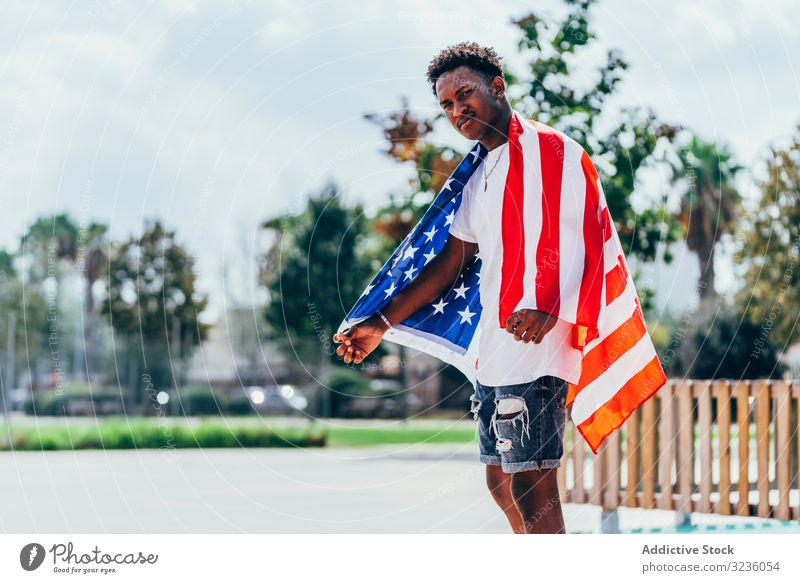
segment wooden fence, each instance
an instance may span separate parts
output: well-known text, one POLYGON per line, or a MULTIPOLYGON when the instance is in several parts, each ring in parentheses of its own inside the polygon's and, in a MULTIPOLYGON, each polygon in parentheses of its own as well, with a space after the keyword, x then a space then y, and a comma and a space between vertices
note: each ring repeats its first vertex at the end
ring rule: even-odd
POLYGON ((670 510, 685 513, 696 512, 800 520, 798 409, 800 405, 800 381, 791 382, 770 380, 726 381, 671 380, 626 421, 622 428, 606 439, 595 456, 569 420, 564 454, 558 476, 563 502, 597 504, 608 510, 624 507, 670 510))

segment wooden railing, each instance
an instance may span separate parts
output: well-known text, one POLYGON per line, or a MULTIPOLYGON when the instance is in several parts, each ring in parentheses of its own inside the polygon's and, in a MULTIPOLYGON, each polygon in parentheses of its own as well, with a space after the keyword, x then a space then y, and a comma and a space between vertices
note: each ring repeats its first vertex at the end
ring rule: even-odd
POLYGON ((726 381, 670 380, 658 393, 639 408, 620 429, 606 439, 595 456, 569 420, 564 454, 558 476, 563 502, 597 504, 608 510, 625 507, 749 516, 800 521, 798 410, 800 406, 800 381, 790 382, 770 380, 726 381))

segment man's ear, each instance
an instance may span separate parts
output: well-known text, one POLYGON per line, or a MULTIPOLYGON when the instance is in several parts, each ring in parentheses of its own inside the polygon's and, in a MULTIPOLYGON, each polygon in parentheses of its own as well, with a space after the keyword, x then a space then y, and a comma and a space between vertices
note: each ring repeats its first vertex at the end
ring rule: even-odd
POLYGON ((498 76, 493 79, 491 85, 491 92, 492 96, 496 99, 501 99, 504 95, 505 90, 505 86, 502 78, 498 76))

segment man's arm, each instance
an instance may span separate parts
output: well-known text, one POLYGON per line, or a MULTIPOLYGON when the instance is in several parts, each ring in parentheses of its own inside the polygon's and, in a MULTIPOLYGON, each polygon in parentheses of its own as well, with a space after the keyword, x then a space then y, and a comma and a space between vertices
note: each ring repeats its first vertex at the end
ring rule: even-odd
POLYGON ((426 265, 418 276, 414 279, 381 310, 392 325, 402 321, 414 314, 419 309, 433 301, 449 286, 453 284, 466 264, 473 259, 478 249, 478 244, 461 240, 450 234, 443 250, 426 265))
MULTIPOLYGON (((404 320, 435 299, 449 286, 453 285, 465 265, 474 258, 478 250, 478 244, 461 240, 450 234, 443 250, 432 259, 428 265, 424 267, 416 277, 381 310, 392 325, 404 320)), ((354 362, 358 364, 377 347, 388 327, 377 314, 352 328, 345 334, 334 334, 333 341, 341 344, 337 349, 337 355, 344 356, 344 363, 354 362)))

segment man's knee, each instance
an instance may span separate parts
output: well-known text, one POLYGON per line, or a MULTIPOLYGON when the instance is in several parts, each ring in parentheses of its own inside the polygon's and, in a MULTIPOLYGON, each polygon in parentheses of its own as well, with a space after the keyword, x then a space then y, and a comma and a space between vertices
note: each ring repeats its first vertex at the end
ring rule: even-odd
POLYGON ((501 454, 511 451, 516 440, 522 445, 525 436, 529 437, 530 429, 530 421, 528 408, 524 398, 520 396, 510 395, 500 397, 495 400, 495 410, 491 424, 496 437, 496 451, 501 454))
POLYGON ((507 490, 510 486, 510 475, 503 472, 501 466, 488 464, 486 467, 486 484, 490 491, 494 492, 502 490, 507 490))
POLYGON ((539 496, 543 494, 558 494, 557 472, 557 468, 545 468, 547 469, 530 470, 513 474, 510 486, 512 493, 516 499, 532 495, 539 496))

